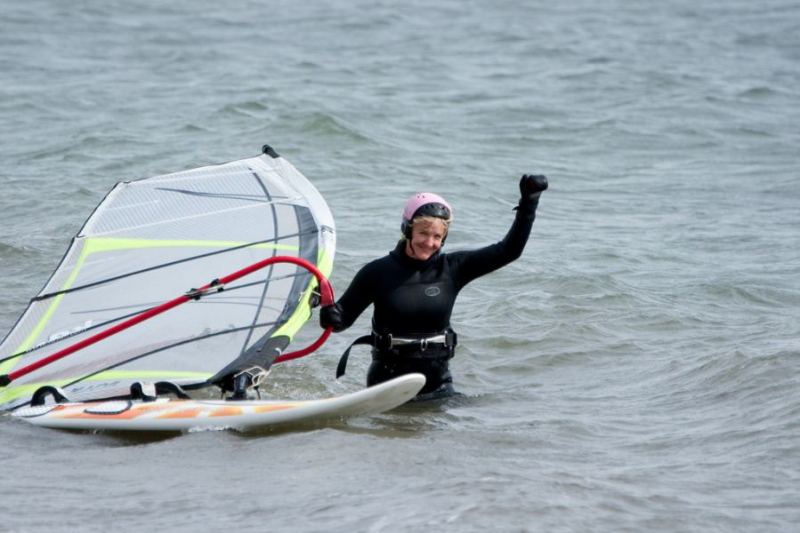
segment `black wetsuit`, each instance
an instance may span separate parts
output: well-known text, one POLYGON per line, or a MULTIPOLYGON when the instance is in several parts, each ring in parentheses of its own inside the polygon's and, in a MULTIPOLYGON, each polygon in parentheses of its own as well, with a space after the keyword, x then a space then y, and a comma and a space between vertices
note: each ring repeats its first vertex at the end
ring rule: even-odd
MULTIPOLYGON (((472 280, 502 267, 520 256, 529 237, 538 203, 537 199, 520 201, 513 224, 503 240, 480 249, 447 253, 438 252, 425 261, 409 258, 405 252, 406 242, 401 240, 388 255, 367 264, 357 273, 351 284, 332 310, 333 318, 322 318, 323 326, 332 325, 337 332, 348 328, 370 304, 374 304, 373 331, 380 339, 390 333, 393 337, 408 338, 430 337, 450 331, 450 317, 459 291, 472 280)), ((367 385, 373 385, 409 372, 420 372, 426 376, 427 382, 420 394, 439 393, 452 393, 452 379, 449 369, 449 360, 453 355, 453 346, 429 345, 423 350, 419 344, 396 346, 390 349, 375 342, 372 349, 373 360, 367 375, 367 385)))

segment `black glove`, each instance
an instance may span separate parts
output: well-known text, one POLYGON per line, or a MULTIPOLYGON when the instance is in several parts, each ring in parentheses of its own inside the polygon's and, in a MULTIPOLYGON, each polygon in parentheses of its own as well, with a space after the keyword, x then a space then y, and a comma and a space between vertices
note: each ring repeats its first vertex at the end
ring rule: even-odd
POLYGON ((548 181, 545 175, 526 175, 521 176, 520 183, 519 182, 521 198, 524 201, 531 201, 538 200, 540 194, 548 188, 548 181))
POLYGON ((343 320, 340 307, 336 304, 333 305, 325 306, 320 309, 320 325, 324 330, 328 327, 332 327, 334 331, 338 332, 344 329, 343 324, 343 320))

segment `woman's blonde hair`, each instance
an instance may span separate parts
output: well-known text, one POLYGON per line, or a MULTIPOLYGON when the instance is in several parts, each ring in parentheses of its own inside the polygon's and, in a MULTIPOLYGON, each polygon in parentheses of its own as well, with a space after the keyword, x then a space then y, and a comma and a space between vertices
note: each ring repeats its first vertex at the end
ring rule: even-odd
MULTIPOLYGON (((440 222, 444 224, 445 234, 445 238, 449 230, 450 224, 452 223, 453 219, 452 215, 447 219, 432 216, 422 215, 423 216, 418 216, 412 219, 409 226, 413 229, 414 226, 419 223, 427 223, 440 222)), ((405 232, 402 236, 402 240, 409 240, 405 232)), ((409 236, 411 233, 409 230, 409 236)))

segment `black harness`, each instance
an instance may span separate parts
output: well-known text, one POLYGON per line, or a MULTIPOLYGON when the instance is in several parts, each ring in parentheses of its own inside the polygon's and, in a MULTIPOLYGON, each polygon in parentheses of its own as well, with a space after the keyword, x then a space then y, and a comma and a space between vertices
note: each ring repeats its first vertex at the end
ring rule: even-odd
POLYGON ((351 349, 357 345, 371 345, 374 359, 387 359, 397 357, 409 357, 439 359, 451 359, 454 354, 454 349, 457 344, 457 334, 452 329, 448 329, 444 332, 436 335, 395 337, 390 333, 383 335, 373 331, 371 334, 362 336, 353 341, 340 358, 337 368, 336 375, 337 379, 344 375, 351 349))

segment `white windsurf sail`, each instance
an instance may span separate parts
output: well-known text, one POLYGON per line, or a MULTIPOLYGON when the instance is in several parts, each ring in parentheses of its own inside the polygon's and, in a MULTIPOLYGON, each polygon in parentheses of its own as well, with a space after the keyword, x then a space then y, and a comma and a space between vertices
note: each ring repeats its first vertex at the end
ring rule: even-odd
MULTIPOLYGON (((211 284, 221 276, 278 255, 304 259, 326 276, 332 271, 335 242, 334 221, 327 204, 311 183, 291 164, 266 146, 262 156, 135 181, 118 183, 95 210, 71 244, 59 266, 0 345, 0 375, 7 377, 125 322, 135 320, 177 294, 211 284)), ((164 312, 15 378, 0 390, 0 409, 10 409, 30 403, 33 394, 44 387, 60 387, 72 401, 112 397, 128 392, 132 383, 168 381, 190 388, 216 385, 230 389, 232 376, 254 366, 269 367, 311 315, 311 302, 317 282, 310 272, 293 264, 274 263, 187 303, 164 312)))

